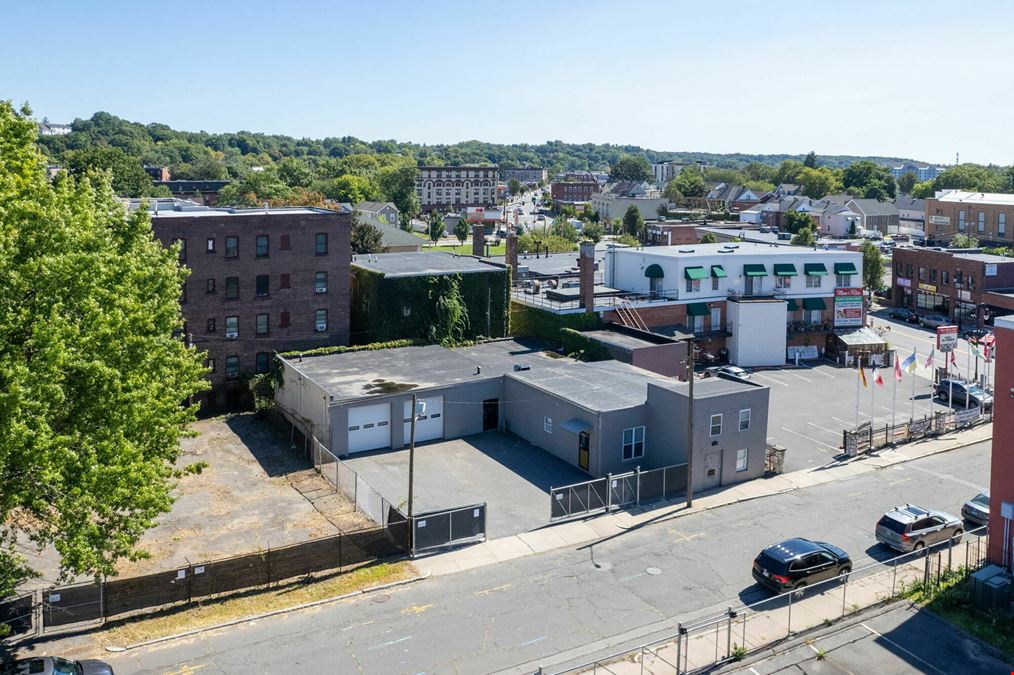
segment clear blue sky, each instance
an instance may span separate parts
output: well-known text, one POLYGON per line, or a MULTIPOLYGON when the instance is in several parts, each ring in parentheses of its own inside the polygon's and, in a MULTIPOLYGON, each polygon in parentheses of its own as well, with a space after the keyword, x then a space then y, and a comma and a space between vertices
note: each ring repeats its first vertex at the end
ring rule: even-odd
POLYGON ((7 0, 0 12, 0 97, 30 103, 38 117, 63 122, 104 110, 137 122, 161 121, 177 129, 219 131, 249 130, 315 137, 347 135, 434 143, 478 139, 495 142, 627 142, 660 150, 894 155, 950 163, 958 150, 963 161, 1013 163, 1014 59, 1014 2, 781 1, 735 2, 564 1, 526 2, 461 1, 263 2, 258 0, 155 3, 53 0, 40 4, 7 0))

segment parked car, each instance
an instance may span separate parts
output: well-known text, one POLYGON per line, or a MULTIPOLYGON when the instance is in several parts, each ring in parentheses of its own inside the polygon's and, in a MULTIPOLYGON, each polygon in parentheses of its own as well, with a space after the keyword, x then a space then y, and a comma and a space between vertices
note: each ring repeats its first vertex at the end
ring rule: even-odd
POLYGON ((993 332, 987 328, 975 328, 964 331, 962 335, 966 340, 978 342, 988 335, 989 335, 993 332))
POLYGON ((947 317, 940 315, 918 315, 918 321, 919 325, 926 328, 935 328, 943 326, 952 325, 951 320, 947 317))
POLYGON ((988 493, 981 493, 967 501, 962 505, 961 513, 965 520, 981 525, 987 525, 989 518, 989 497, 988 493))
POLYGON ((830 544, 801 538, 793 538, 763 549, 753 562, 752 575, 757 582, 779 593, 789 590, 800 591, 807 586, 848 574, 852 571, 852 565, 849 555, 843 550, 830 544))
POLYGON ((14 661, 12 665, 1 671, 5 675, 114 675, 114 671, 110 665, 102 661, 91 659, 73 661, 57 657, 47 656, 14 661))
POLYGON ((948 513, 906 504, 891 510, 878 521, 876 528, 876 540, 903 553, 921 549, 941 543, 953 538, 957 544, 963 533, 962 522, 956 517, 948 513))
POLYGON ((890 318, 897 319, 910 323, 915 323, 919 321, 919 316, 907 308, 902 307, 898 307, 891 310, 889 314, 890 318))
POLYGON ((734 365, 723 365, 706 368, 704 371, 704 377, 714 377, 723 374, 741 379, 751 379, 750 371, 734 365))
POLYGON ((938 400, 945 401, 951 400, 955 404, 963 406, 980 406, 985 410, 991 409, 993 404, 993 396, 977 385, 960 380, 949 378, 940 380, 935 386, 935 394, 938 400))

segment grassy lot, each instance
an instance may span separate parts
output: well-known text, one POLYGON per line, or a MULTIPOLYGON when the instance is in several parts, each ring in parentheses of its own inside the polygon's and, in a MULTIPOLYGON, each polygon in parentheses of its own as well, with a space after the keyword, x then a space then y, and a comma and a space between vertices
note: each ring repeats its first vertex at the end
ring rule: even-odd
MULTIPOLYGON (((456 252, 462 254, 471 254, 471 242, 469 241, 464 244, 459 246, 443 245, 434 246, 424 245, 423 252, 432 251, 443 251, 456 252)), ((501 255, 505 255, 505 244, 502 243, 496 246, 490 245, 489 248, 490 255, 494 256, 501 255)))
POLYGON ((987 613, 974 609, 969 598, 970 586, 967 570, 961 569, 945 574, 940 585, 917 583, 905 589, 904 595, 921 607, 928 610, 945 621, 969 633, 1000 650, 1008 660, 1014 660, 1014 616, 993 612, 987 613))
POLYGON ((125 646, 194 629, 211 626, 263 613, 335 597, 382 584, 410 578, 418 573, 409 562, 383 563, 361 567, 353 571, 324 578, 307 583, 296 581, 232 597, 211 599, 169 609, 152 615, 133 618, 107 624, 107 628, 95 634, 95 639, 104 645, 125 646))

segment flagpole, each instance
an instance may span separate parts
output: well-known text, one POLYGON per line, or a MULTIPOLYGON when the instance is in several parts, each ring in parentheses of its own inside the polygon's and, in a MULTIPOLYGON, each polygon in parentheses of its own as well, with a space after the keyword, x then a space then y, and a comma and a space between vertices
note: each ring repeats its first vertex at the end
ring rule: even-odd
POLYGON ((897 361, 897 353, 895 353, 895 364, 894 382, 892 394, 892 412, 891 419, 892 435, 893 433, 893 429, 896 422, 896 401, 898 376, 900 373, 900 367, 897 361))
POLYGON ((910 418, 910 422, 914 421, 915 392, 915 371, 918 367, 918 357, 916 354, 916 359, 914 363, 915 367, 912 371, 909 372, 911 383, 911 397, 910 418))
MULTIPOLYGON (((874 366, 874 370, 872 372, 872 379, 874 380, 871 386, 871 414, 870 412, 871 420, 871 429, 874 424, 875 412, 874 407, 875 397, 875 393, 877 386, 876 381, 877 373, 876 366, 874 366)), ((871 362, 872 360, 872 354, 871 356, 871 362)))
POLYGON ((965 407, 967 411, 970 401, 970 397, 968 394, 968 387, 971 383, 967 375, 971 374, 971 344, 966 340, 966 346, 967 350, 966 355, 966 378, 965 376, 966 384, 965 407))
POLYGON ((860 384, 862 377, 862 372, 861 353, 857 353, 856 356, 857 369, 856 392, 856 429, 858 429, 860 422, 860 384))

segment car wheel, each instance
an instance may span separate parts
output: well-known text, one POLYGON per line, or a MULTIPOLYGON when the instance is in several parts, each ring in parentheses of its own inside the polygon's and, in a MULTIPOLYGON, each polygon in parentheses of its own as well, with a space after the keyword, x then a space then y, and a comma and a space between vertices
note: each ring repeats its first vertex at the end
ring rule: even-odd
POLYGON ((846 583, 852 570, 850 566, 843 566, 839 571, 838 575, 841 582, 846 583))
POLYGON ((915 544, 913 548, 913 552, 919 553, 925 550, 926 546, 925 541, 920 541, 915 544))
POLYGON ((805 590, 808 585, 806 581, 797 583, 793 588, 792 593, 793 598, 801 598, 805 594, 805 590))
POLYGON ((959 527, 954 530, 951 538, 952 544, 959 544, 963 535, 963 530, 959 527))

